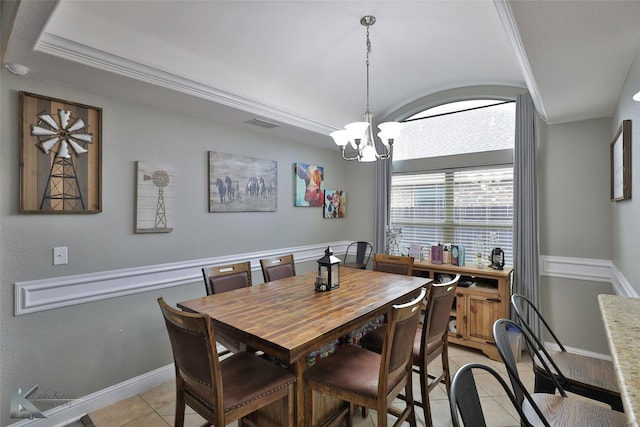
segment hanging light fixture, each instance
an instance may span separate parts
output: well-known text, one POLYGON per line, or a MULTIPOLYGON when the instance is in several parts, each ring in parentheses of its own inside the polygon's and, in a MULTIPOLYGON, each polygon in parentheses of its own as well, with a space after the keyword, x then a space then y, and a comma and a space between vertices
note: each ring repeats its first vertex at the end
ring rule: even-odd
POLYGON ((351 123, 346 125, 345 129, 334 131, 330 135, 341 149, 342 159, 349 160, 357 160, 361 162, 371 162, 390 158, 392 153, 394 139, 396 139, 402 125, 400 122, 389 122, 383 123, 378 126, 380 130, 378 136, 381 140, 384 146, 385 151, 381 154, 377 151, 373 135, 372 114, 370 110, 369 99, 369 56, 371 52, 371 43, 369 37, 369 27, 373 25, 376 21, 375 16, 368 15, 361 18, 360 23, 366 27, 366 110, 364 114, 364 121, 351 123), (351 157, 344 154, 349 143, 356 152, 356 155, 351 157))

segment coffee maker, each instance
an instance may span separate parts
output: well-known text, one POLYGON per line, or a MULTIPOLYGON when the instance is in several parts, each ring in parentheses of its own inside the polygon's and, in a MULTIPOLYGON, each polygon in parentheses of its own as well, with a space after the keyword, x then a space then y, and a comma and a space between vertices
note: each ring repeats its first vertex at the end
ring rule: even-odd
POLYGON ((497 247, 492 250, 491 255, 492 268, 496 269, 497 270, 503 270, 504 264, 505 266, 504 257, 504 252, 501 248, 497 247))

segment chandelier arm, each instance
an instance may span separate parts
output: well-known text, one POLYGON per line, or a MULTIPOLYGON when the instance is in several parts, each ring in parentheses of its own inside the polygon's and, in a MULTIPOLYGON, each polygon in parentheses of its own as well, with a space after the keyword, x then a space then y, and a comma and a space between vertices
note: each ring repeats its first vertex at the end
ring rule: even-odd
POLYGON ((341 147, 341 151, 342 157, 344 160, 351 161, 357 160, 360 161, 360 157, 361 157, 359 153, 355 156, 353 157, 348 157, 345 155, 346 147, 341 147))

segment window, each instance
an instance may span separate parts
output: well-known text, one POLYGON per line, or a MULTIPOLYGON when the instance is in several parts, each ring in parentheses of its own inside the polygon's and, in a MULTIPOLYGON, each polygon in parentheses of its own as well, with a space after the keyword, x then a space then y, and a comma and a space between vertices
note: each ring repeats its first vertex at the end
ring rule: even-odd
POLYGON ((402 239, 404 244, 416 243, 425 246, 444 244, 457 244, 466 246, 466 263, 473 263, 480 245, 485 259, 494 247, 499 246, 505 251, 505 263, 512 265, 513 194, 513 152, 515 120, 515 104, 511 102, 486 100, 452 103, 422 112, 409 119, 402 135, 402 151, 398 156, 394 146, 394 167, 391 192, 391 225, 402 228, 402 239))

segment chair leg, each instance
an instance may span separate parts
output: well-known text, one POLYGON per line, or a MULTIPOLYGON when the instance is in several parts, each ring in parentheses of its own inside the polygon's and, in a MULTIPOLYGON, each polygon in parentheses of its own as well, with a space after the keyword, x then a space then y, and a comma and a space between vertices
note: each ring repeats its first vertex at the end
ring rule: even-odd
MULTIPOLYGON (((305 421, 306 427, 313 427, 313 388, 308 383, 305 390, 305 409, 304 407, 305 415, 305 421)), ((296 387, 300 387, 300 385, 296 385, 296 387)))
POLYGON ((442 364, 444 376, 444 380, 447 393, 447 397, 450 395, 451 381, 449 364, 448 353, 448 342, 445 343, 442 353, 442 364))
MULTIPOLYGON (((405 389, 406 404, 410 411, 407 421, 409 422, 410 427, 417 427, 417 426, 414 401, 413 390, 412 384, 411 377, 409 377, 409 381, 405 389)), ((411 375, 413 372, 408 373, 411 375)))
POLYGON ((379 402, 379 404, 377 408, 376 407, 377 417, 377 426, 380 427, 387 427, 387 409, 386 407, 382 407, 383 404, 379 402))
POLYGON ((426 367, 426 365, 420 367, 420 373, 419 373, 421 393, 422 402, 422 406, 425 420, 425 427, 432 427, 432 423, 430 410, 430 406, 428 384, 428 377, 426 367))
POLYGON ((175 427, 184 427, 185 411, 185 406, 184 397, 181 391, 177 391, 176 402, 174 426, 175 427))

